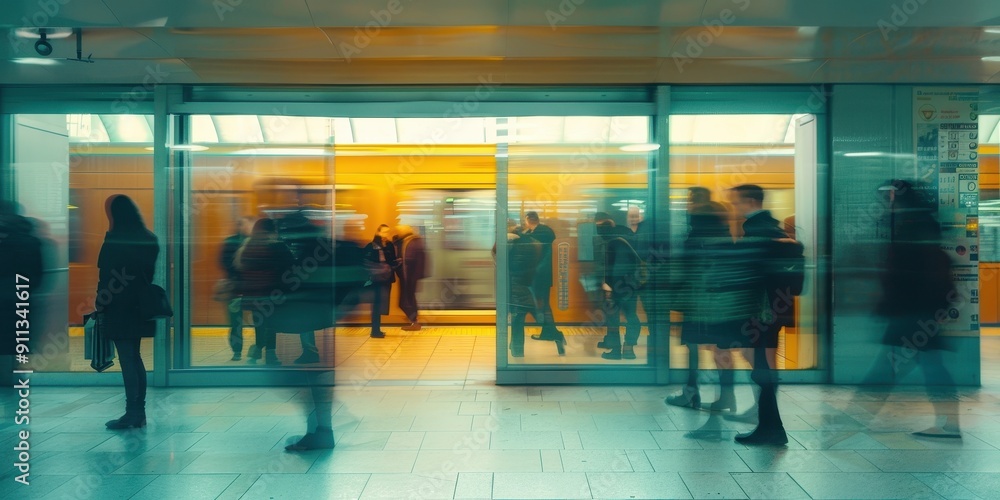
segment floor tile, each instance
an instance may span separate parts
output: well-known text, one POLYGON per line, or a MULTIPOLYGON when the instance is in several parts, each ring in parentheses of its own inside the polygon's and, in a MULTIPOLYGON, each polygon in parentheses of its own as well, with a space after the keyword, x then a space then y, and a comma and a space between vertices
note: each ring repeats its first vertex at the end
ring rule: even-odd
POLYGON ((857 452, 881 470, 887 472, 988 472, 995 473, 1000 472, 1000 451, 958 450, 866 450, 857 452))
POLYGON ((594 498, 609 499, 661 499, 665 498, 680 499, 688 499, 693 497, 678 473, 609 473, 591 472, 586 474, 594 498))
POLYGON ((413 472, 424 474, 443 471, 448 472, 541 472, 541 460, 539 451, 519 450, 476 450, 461 449, 448 451, 420 451, 413 466, 413 472))
POLYGON ((530 450, 541 450, 546 449, 553 450, 564 449, 563 437, 563 433, 554 431, 524 432, 512 432, 500 431, 491 433, 490 449, 501 450, 511 450, 515 449, 530 450))
MULTIPOLYGON (((976 499, 981 498, 970 490, 948 475, 941 473, 913 473, 912 475, 944 498, 951 499, 976 499)), ((993 488, 990 493, 996 495, 997 490, 993 488)))
POLYGON ((268 452, 203 452, 179 472, 183 474, 222 473, 236 474, 253 473, 263 474, 268 473, 290 474, 299 473, 304 473, 310 469, 317 457, 317 453, 305 454, 296 454, 270 451, 268 452))
POLYGON ((577 499, 593 497, 586 474, 580 473, 547 473, 543 474, 521 473, 501 473, 494 474, 493 489, 493 498, 500 499, 577 499))
POLYGON ((216 475, 160 475, 130 498, 130 500, 158 500, 166 498, 215 498, 222 494, 233 482, 239 476, 235 474, 218 474, 216 475))
POLYGON ((646 450, 645 453, 656 472, 700 472, 704 473, 715 472, 723 473, 736 472, 751 472, 751 470, 734 450, 646 450))
POLYGON ((763 447, 744 450, 734 451, 750 468, 754 472, 841 472, 838 468, 819 451, 809 451, 785 450, 778 448, 763 447))
POLYGON ((596 432, 586 431, 581 431, 579 434, 583 449, 660 449, 660 447, 649 431, 600 431, 596 432))
POLYGON ((625 450, 562 450, 560 454, 562 458, 564 472, 630 472, 634 471, 625 450))
POLYGON ((724 473, 711 473, 683 472, 679 474, 693 499, 744 499, 748 498, 739 485, 730 474, 724 473))
POLYGON ((801 472, 790 474, 797 484, 815 499, 846 499, 917 498, 941 498, 933 490, 910 474, 899 473, 812 473, 801 472))
POLYGON ((482 473, 464 472, 458 474, 458 480, 456 485, 454 498, 459 499, 479 500, 486 499, 491 499, 493 496, 493 473, 482 473))
POLYGON ((365 499, 389 499, 393 500, 407 498, 436 499, 454 499, 458 473, 420 474, 380 474, 376 473, 371 475, 360 498, 365 499))
POLYGON ((315 473, 327 474, 334 473, 411 473, 418 451, 343 451, 335 450, 313 458, 315 462, 310 462, 311 468, 307 468, 310 474, 315 473))
POLYGON ((749 498, 768 499, 778 500, 783 499, 807 499, 811 497, 786 473, 780 472, 772 473, 735 473, 731 475, 749 498))
POLYGON ((243 498, 250 499, 260 498, 271 499, 303 499, 303 492, 312 492, 316 494, 322 492, 319 496, 330 499, 355 499, 360 498, 369 479, 369 474, 340 474, 311 473, 307 474, 262 474, 246 492, 243 498))
POLYGON ((121 498, 130 498, 154 480, 157 476, 121 476, 93 475, 85 474, 74 477, 51 491, 46 497, 51 498, 98 499, 121 498))
MULTIPOLYGON (((992 473, 951 473, 946 475, 971 492, 984 499, 995 498, 1000 490, 1000 475, 992 473)), ((922 475, 915 474, 919 479, 924 480, 922 475)))

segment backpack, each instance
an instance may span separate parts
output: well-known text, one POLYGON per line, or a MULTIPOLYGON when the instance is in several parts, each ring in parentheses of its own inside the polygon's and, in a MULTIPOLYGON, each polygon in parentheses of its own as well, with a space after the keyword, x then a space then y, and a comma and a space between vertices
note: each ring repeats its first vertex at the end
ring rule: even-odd
POLYGON ((804 245, 796 240, 785 238, 774 240, 775 246, 775 267, 772 275, 773 285, 776 289, 786 291, 793 296, 799 296, 804 293, 805 267, 804 245))
POLYGON ((616 269, 614 274, 618 276, 624 276, 628 285, 635 289, 641 288, 647 284, 650 277, 650 273, 647 264, 638 254, 628 241, 621 237, 610 240, 617 242, 620 248, 627 248, 630 262, 627 264, 616 262, 616 269), (627 267, 618 267, 620 266, 629 266, 627 267))

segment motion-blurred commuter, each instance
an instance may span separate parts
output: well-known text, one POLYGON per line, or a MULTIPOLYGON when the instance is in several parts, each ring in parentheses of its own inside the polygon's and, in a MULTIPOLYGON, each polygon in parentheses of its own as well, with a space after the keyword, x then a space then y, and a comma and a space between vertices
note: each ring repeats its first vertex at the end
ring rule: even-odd
POLYGON ((333 326, 329 309, 333 294, 332 271, 334 265, 332 252, 334 243, 321 229, 300 213, 292 213, 279 220, 279 233, 291 252, 296 263, 287 277, 290 303, 301 307, 292 311, 301 310, 302 321, 293 323, 303 324, 305 328, 289 331, 275 330, 275 333, 298 333, 302 348, 302 354, 293 363, 298 364, 310 364, 319 362, 320 358, 314 330, 333 326))
MULTIPOLYGON (((289 451, 303 451, 334 448, 335 442, 332 426, 332 412, 334 381, 334 370, 310 370, 305 373, 310 388, 309 399, 305 404, 307 431, 303 437, 285 447, 289 451)), ((329 278, 334 279, 332 300, 325 302, 333 323, 356 305, 351 299, 363 285, 368 276, 367 270, 363 266, 363 252, 361 247, 350 241, 336 241, 331 244, 333 267, 329 278)), ((326 344, 328 350, 331 342, 326 344)))
POLYGON ((720 384, 720 399, 703 407, 711 411, 736 410, 736 401, 730 352, 718 349, 728 349, 746 318, 755 312, 754 295, 739 286, 744 271, 739 263, 729 225, 729 213, 725 206, 712 201, 700 204, 689 204, 688 210, 690 230, 684 245, 683 254, 677 259, 673 278, 678 285, 673 288, 677 298, 672 308, 684 313, 680 342, 688 346, 689 365, 687 383, 681 393, 667 398, 666 402, 671 405, 702 408, 698 382, 699 358, 699 345, 709 345, 713 351, 720 384))
POLYGON ((888 348, 876 359, 876 363, 890 362, 894 379, 900 379, 919 365, 922 370, 937 419, 936 425, 913 435, 940 438, 961 438, 958 413, 959 409, 954 381, 942 361, 942 350, 953 350, 941 334, 953 303, 958 298, 952 275, 952 260, 941 248, 941 228, 934 215, 935 204, 927 201, 918 188, 908 181, 894 179, 882 188, 888 195, 893 217, 892 235, 882 278, 882 297, 875 311, 888 319, 888 325, 882 341, 888 348))
POLYGON ((401 262, 397 272, 400 278, 400 285, 399 306, 406 315, 411 324, 402 327, 401 329, 407 331, 417 331, 421 329, 421 324, 418 320, 418 312, 419 308, 416 298, 416 291, 420 280, 427 278, 427 258, 423 238, 418 235, 410 225, 398 225, 395 229, 393 240, 397 248, 397 255, 401 262))
POLYGON ((748 271, 748 286, 756 290, 758 311, 744 322, 740 333, 745 336, 743 346, 747 348, 744 355, 752 363, 752 378, 760 388, 757 404, 758 408, 758 424, 754 431, 736 436, 736 442, 753 445, 760 444, 785 445, 788 439, 777 407, 777 387, 776 354, 779 332, 793 312, 793 297, 787 294, 778 278, 784 255, 782 240, 789 241, 779 222, 771 216, 769 211, 763 209, 764 189, 755 185, 741 185, 730 189, 730 200, 737 212, 745 217, 743 232, 738 247, 748 271))
POLYGON ((622 228, 617 228, 611 217, 606 217, 596 223, 599 243, 595 245, 595 261, 597 265, 597 273, 602 279, 601 287, 605 294, 603 309, 607 331, 603 341, 597 347, 610 350, 602 354, 602 358, 611 360, 636 359, 633 347, 637 344, 641 328, 641 323, 637 314, 638 298, 638 291, 644 284, 645 266, 634 249, 623 236, 622 228), (622 314, 626 316, 626 330, 623 344, 620 330, 622 314))
POLYGON ((512 220, 507 224, 508 267, 510 274, 509 308, 511 315, 510 349, 512 357, 523 357, 525 336, 524 327, 527 314, 536 310, 537 302, 532 290, 540 266, 539 261, 544 253, 543 244, 533 238, 528 234, 518 234, 516 223, 512 220))
MULTIPOLYGON (((0 259, 0 278, 12 287, 0 295, 1 317, 5 318, 0 330, 2 341, 0 356, 5 356, 5 364, 12 362, 14 358, 6 358, 17 353, 17 330, 29 330, 23 325, 33 323, 41 324, 44 318, 35 314, 29 309, 27 319, 17 315, 19 301, 32 303, 40 297, 35 297, 42 289, 44 269, 42 241, 35 235, 32 223, 20 214, 17 205, 9 202, 0 202, 0 248, 4 256, 0 259), (16 292, 28 291, 19 298, 15 292, 14 285, 27 285, 16 292), (26 280, 17 279, 18 274, 26 280), (29 297, 27 301, 21 299, 25 296, 29 297)), ((11 373, 7 366, 3 366, 5 377, 11 373)), ((13 369, 22 369, 27 367, 14 365, 13 369)))
POLYGON ((365 285, 372 295, 371 318, 371 328, 370 338, 384 338, 385 334, 381 329, 381 316, 389 314, 389 302, 392 284, 396 281, 395 276, 397 269, 401 264, 396 254, 396 250, 390 239, 390 229, 388 225, 383 224, 378 227, 373 239, 364 249, 364 257, 369 274, 369 278, 365 285))
POLYGON ((230 327, 229 342, 233 355, 231 361, 237 361, 241 359, 243 343, 243 312, 240 295, 235 293, 235 287, 241 280, 240 273, 235 264, 236 253, 250 235, 254 222, 254 218, 250 216, 243 216, 237 223, 236 233, 226 238, 223 243, 219 258, 219 262, 226 275, 226 281, 222 286, 225 290, 219 290, 220 293, 225 293, 229 299, 226 304, 230 327))
POLYGON ((105 205, 109 226, 98 258, 99 278, 95 308, 100 315, 98 326, 107 338, 113 340, 119 358, 126 396, 126 413, 118 419, 107 422, 106 427, 113 430, 142 427, 146 425, 145 403, 146 391, 146 372, 140 350, 142 338, 155 336, 157 322, 140 317, 140 298, 147 287, 151 285, 155 270, 155 264, 160 250, 156 236, 147 229, 138 208, 128 196, 114 195, 107 199, 105 205))
POLYGON ((250 236, 237 253, 235 259, 236 266, 241 275, 241 282, 238 289, 243 298, 241 307, 252 312, 255 329, 255 344, 248 349, 247 357, 249 364, 254 364, 264 356, 267 364, 272 365, 281 364, 276 354, 276 333, 271 327, 268 320, 274 313, 277 302, 272 296, 284 294, 287 284, 282 279, 282 275, 290 269, 295 263, 294 257, 289 249, 279 238, 275 221, 263 217, 255 223, 250 236))
POLYGON ((552 341, 556 343, 558 354, 565 355, 565 337, 562 332, 557 329, 550 303, 551 288, 553 284, 552 245, 556 238, 555 232, 548 226, 540 223, 538 212, 530 211, 525 214, 523 227, 519 233, 529 236, 541 245, 541 253, 531 290, 537 304, 532 312, 535 317, 536 323, 541 324, 542 328, 540 334, 532 335, 532 339, 537 340, 552 341))

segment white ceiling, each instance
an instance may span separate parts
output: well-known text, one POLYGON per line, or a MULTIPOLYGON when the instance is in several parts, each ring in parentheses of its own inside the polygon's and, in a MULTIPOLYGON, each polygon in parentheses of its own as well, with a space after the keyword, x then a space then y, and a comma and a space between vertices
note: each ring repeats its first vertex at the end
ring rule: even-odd
POLYGON ((0 24, 10 43, 0 44, 0 84, 79 83, 386 84, 425 84, 474 83, 486 74, 501 84, 558 84, 911 82, 916 83, 1000 83, 1000 0, 836 0, 372 0, 172 0, 4 0, 0 24), (32 40, 18 39, 12 30, 28 26, 83 28, 83 56, 93 53, 94 65, 62 60, 77 56, 74 38, 52 40, 54 65, 21 64, 13 61, 36 57, 32 40))

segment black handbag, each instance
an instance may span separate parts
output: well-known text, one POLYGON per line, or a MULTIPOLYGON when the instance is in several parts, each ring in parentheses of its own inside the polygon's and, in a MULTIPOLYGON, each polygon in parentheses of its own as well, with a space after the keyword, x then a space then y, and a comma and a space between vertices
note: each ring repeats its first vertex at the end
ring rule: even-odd
POLYGON ((139 297, 139 312, 141 319, 146 321, 169 318, 173 316, 173 313, 166 291, 161 287, 152 283, 151 280, 147 280, 148 285, 139 297))
POLYGON ((85 359, 91 359, 90 367, 98 372, 103 372, 114 365, 113 361, 115 354, 113 342, 107 338, 104 332, 104 325, 103 314, 95 311, 84 316, 85 330, 85 359))

